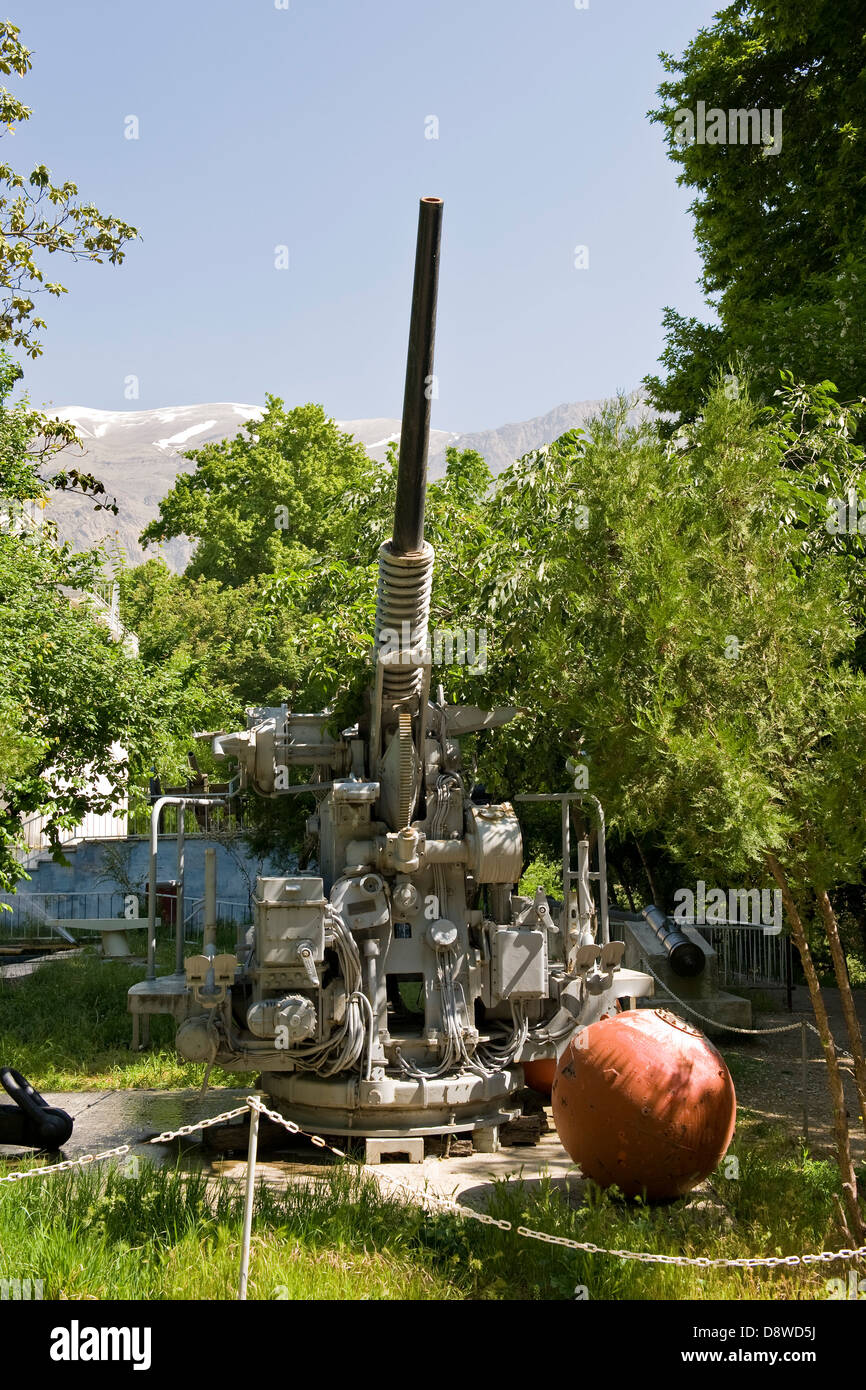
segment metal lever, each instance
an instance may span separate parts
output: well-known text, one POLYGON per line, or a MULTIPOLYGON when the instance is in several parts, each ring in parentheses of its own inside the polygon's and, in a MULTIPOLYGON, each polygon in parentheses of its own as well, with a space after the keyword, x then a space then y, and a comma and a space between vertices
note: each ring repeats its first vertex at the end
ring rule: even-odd
POLYGON ((303 966, 310 982, 314 987, 318 987, 320 983, 315 964, 312 944, 308 942, 302 942, 299 946, 297 952, 298 959, 303 966))

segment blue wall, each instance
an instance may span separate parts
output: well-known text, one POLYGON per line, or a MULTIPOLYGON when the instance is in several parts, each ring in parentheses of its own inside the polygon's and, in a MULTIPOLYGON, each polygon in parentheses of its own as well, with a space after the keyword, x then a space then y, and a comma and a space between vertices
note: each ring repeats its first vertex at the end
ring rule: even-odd
MULTIPOLYGON (((49 860, 30 869, 31 881, 20 883, 18 895, 21 899, 29 893, 106 893, 125 890, 110 868, 111 856, 122 850, 129 878, 135 883, 146 887, 149 859, 149 842, 142 838, 129 839, 89 840, 66 848, 67 867, 49 860)), ((270 861, 253 857, 243 840, 236 840, 230 845, 203 836, 185 838, 185 899, 188 912, 194 900, 203 896, 205 852, 206 848, 215 848, 217 856, 217 898, 247 904, 257 874, 275 874, 279 872, 270 861)), ((157 881, 176 879, 177 875, 177 845, 173 834, 158 838, 157 881)))

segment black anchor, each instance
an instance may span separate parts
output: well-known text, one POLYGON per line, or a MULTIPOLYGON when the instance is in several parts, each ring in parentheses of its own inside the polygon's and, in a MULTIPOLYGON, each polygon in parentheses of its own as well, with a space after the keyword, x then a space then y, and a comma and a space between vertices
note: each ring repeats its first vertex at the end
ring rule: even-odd
POLYGON ((63 1110, 50 1105, 19 1072, 11 1068, 2 1068, 0 1072, 0 1082, 14 1102, 14 1106, 0 1105, 0 1143, 52 1151, 58 1150, 69 1138, 73 1129, 73 1118, 63 1110))

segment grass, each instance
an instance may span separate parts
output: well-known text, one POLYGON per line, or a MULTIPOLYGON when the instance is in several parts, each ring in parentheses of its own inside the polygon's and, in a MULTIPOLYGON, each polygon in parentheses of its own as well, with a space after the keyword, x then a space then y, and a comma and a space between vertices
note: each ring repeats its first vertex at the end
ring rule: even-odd
MULTIPOLYGON (((242 1196, 236 1186, 143 1164, 134 1178, 115 1167, 102 1174, 90 1171, 0 1189, 0 1277, 41 1278, 44 1298, 145 1300, 226 1299, 235 1297, 239 1265, 242 1196)), ((323 1191, 296 1186, 283 1195, 261 1186, 257 1192, 250 1297, 262 1299, 443 1298, 460 1295, 438 1266, 436 1242, 424 1241, 420 1213, 382 1197, 374 1184, 351 1168, 327 1171, 323 1191)))
MULTIPOLYGON (((20 981, 0 981, 0 1064, 19 1069, 38 1090, 58 1091, 127 1088, 176 1089, 201 1086, 205 1067, 178 1059, 174 1046, 176 1026, 171 1017, 155 1015, 151 1021, 152 1049, 141 1053, 131 1052, 132 1018, 127 1009, 127 990, 143 978, 143 967, 100 959, 93 948, 73 957, 51 961, 20 981)), ((242 1086, 252 1082, 253 1074, 229 1074, 214 1066, 210 1076, 213 1085, 242 1086)), ((157 960, 159 974, 173 969, 173 943, 167 939, 159 944, 157 960)))
POLYGON ((766 1065, 759 1058, 732 1051, 727 1052, 722 1048, 725 1060, 735 1085, 755 1081, 766 1071, 766 1065))
MULTIPOLYGON (((719 1271, 645 1264, 566 1250, 445 1213, 432 1215, 382 1189, 364 1169, 347 1162, 322 1170, 322 1179, 257 1190, 249 1296, 257 1299, 570 1300, 582 1284, 590 1299, 643 1300, 722 1299, 820 1299, 827 1296, 827 1279, 846 1271, 840 1266, 719 1271)), ((93 1169, 0 1187, 0 1278, 42 1279, 45 1298, 158 1300, 231 1299, 236 1291, 242 1204, 240 1186, 198 1174, 140 1164, 137 1175, 127 1177, 122 1168, 93 1169)), ((773 1142, 738 1149, 739 1176, 734 1180, 714 1177, 709 1208, 696 1208, 693 1198, 651 1207, 590 1188, 584 1201, 572 1205, 560 1185, 546 1179, 530 1184, 512 1178, 494 1183, 489 1211, 498 1218, 611 1248, 725 1257, 816 1251, 843 1243, 834 1232, 832 1195, 838 1185, 832 1165, 803 1154, 777 1154, 773 1142)))

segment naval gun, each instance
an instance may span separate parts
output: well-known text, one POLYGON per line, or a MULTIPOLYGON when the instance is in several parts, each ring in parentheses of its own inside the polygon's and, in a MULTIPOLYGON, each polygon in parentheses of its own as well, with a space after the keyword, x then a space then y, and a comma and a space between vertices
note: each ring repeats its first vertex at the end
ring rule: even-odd
MULTIPOLYGON (((461 761, 460 738, 502 725, 520 713, 516 708, 480 709, 447 703, 441 685, 433 699, 428 635, 434 551, 423 535, 442 213, 441 200, 427 197, 420 204, 393 532, 380 549, 373 674, 358 724, 333 734, 327 713, 298 713, 284 706, 248 712, 249 728, 212 738, 215 756, 236 758, 243 787, 267 798, 312 791, 318 803, 307 829, 318 838, 317 872, 256 879, 253 925, 238 955, 199 954, 186 960, 176 1048, 184 1058, 239 1072, 257 1068, 271 1105, 303 1126, 331 1135, 357 1135, 393 1148, 432 1135, 471 1131, 478 1149, 497 1148, 499 1126, 519 1114, 524 1061, 555 1057, 582 1026, 614 1013, 618 999, 652 993, 651 977, 622 967, 623 942, 609 940, 605 900, 595 905, 587 865, 572 874, 565 845, 562 907, 539 890, 533 900, 516 893, 524 862, 520 822, 512 804, 478 804, 461 761), (309 782, 290 785, 291 768, 312 769, 309 782)), ((563 835, 567 840, 568 810, 564 796, 563 835)))

